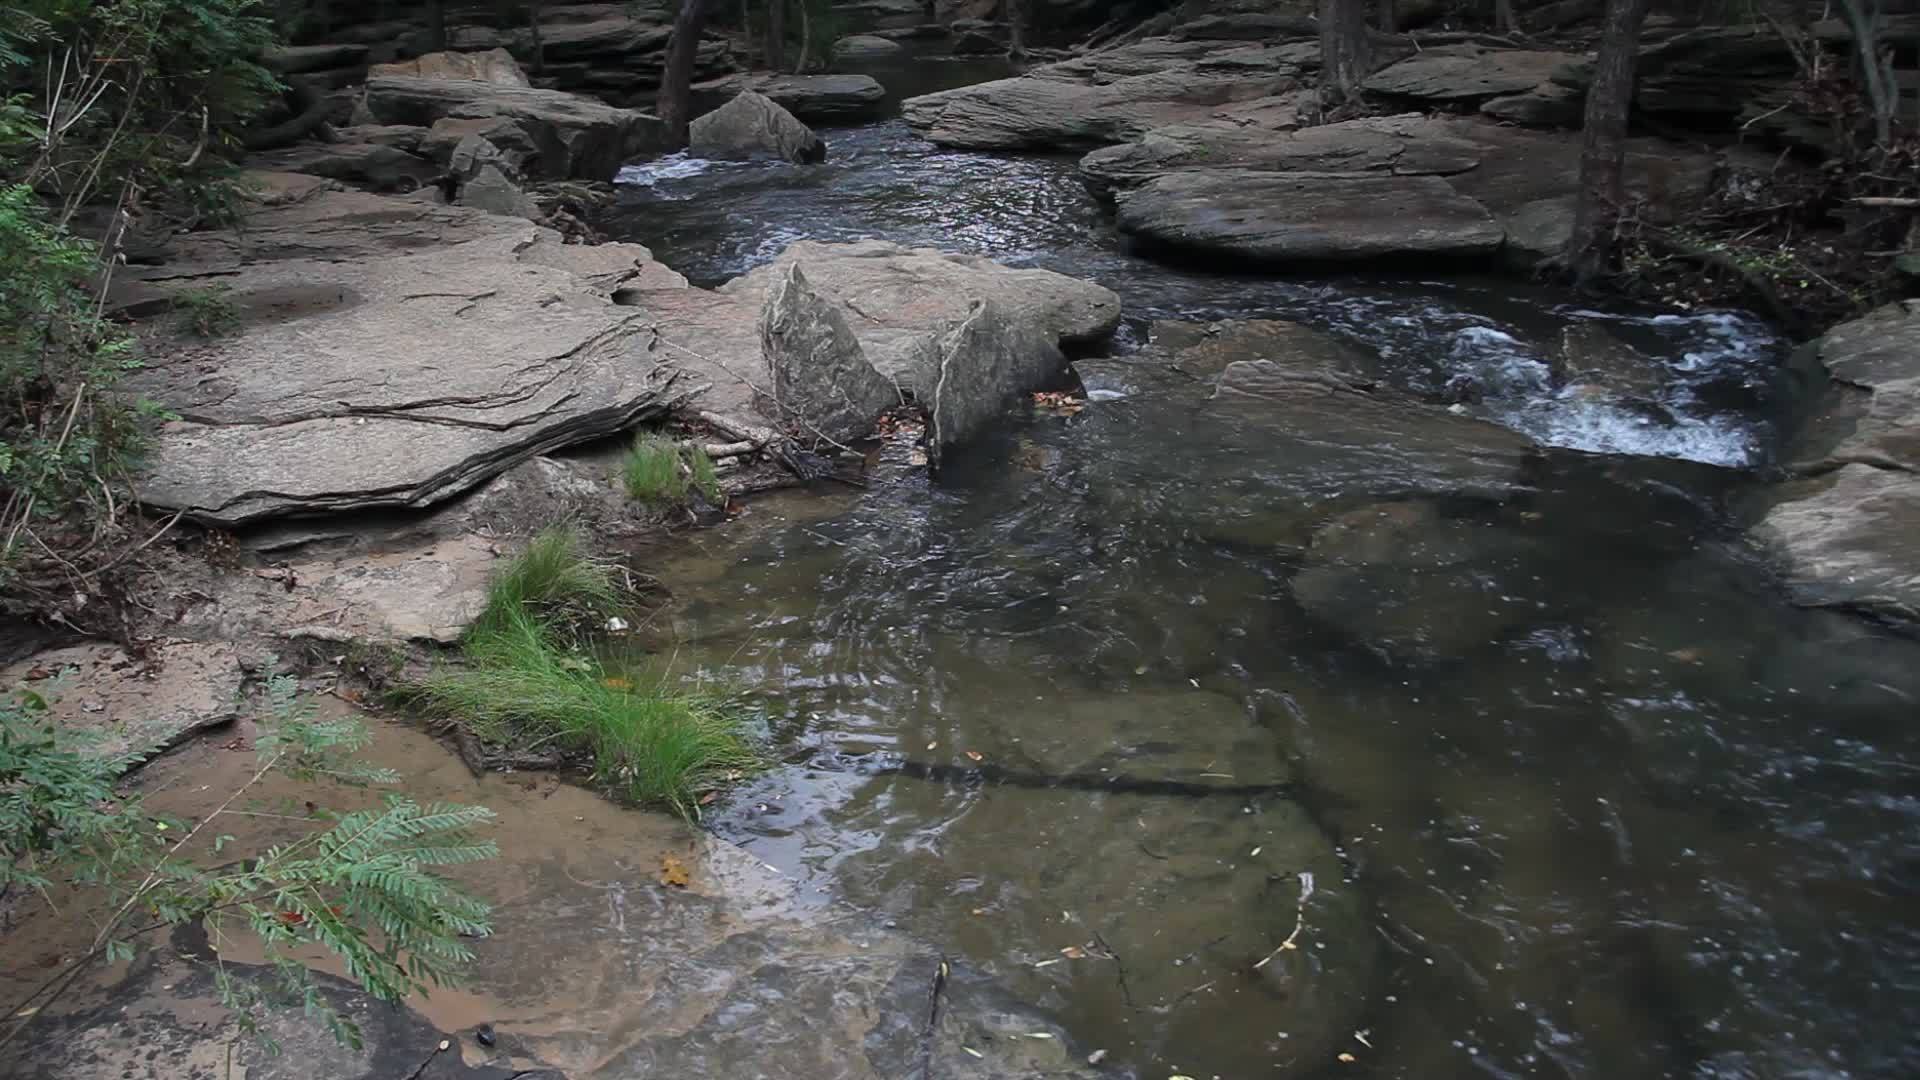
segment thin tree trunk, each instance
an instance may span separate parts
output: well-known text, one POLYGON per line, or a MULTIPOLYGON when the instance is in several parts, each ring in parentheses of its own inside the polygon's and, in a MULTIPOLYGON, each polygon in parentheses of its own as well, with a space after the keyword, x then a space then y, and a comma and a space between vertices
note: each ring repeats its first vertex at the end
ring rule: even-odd
POLYGON ((1495 18, 1496 26, 1499 31, 1506 34, 1511 34, 1517 31, 1518 25, 1513 6, 1513 0, 1494 0, 1495 18))
POLYGON ((1386 34, 1393 34, 1399 31, 1396 4, 1396 0, 1376 0, 1376 21, 1378 30, 1386 34))
POLYGON ((1649 0, 1609 0, 1603 23, 1603 33, 1585 106, 1580 185, 1577 197, 1575 222, 1563 262, 1578 280, 1589 280, 1602 270, 1609 252, 1615 220, 1623 200, 1625 143, 1632 98, 1639 30, 1647 11, 1649 0))
POLYGON ((1009 56, 1017 60, 1027 57, 1025 42, 1026 4, 1023 0, 1004 0, 1005 17, 1009 28, 1009 56))
POLYGON ((1370 52, 1365 19, 1365 0, 1319 0, 1319 21, 1322 64, 1320 79, 1320 103, 1322 119, 1330 112, 1359 104, 1362 84, 1370 72, 1370 52))
POLYGON ((776 73, 784 70, 785 62, 786 14, 787 0, 768 0, 768 19, 766 57, 767 67, 776 73))
POLYGON ((669 146, 675 148, 687 146, 690 120, 690 85, 699 43, 706 17, 707 0, 682 0, 674 22, 658 99, 658 113, 665 123, 669 146))
POLYGON ((1880 0, 1840 0, 1841 13, 1854 41, 1863 85, 1874 118, 1876 147, 1883 151, 1890 148, 1897 95, 1889 60, 1882 55, 1878 37, 1881 20, 1880 0))
POLYGON ((532 0, 528 4, 528 21, 532 51, 532 67, 534 76, 544 76, 544 47, 541 26, 541 13, 542 5, 540 0, 532 0))
POLYGON ((751 70, 753 62, 754 40, 752 31, 751 8, 751 0, 740 0, 740 24, 742 39, 745 50, 745 58, 747 67, 751 70))
POLYGON ((801 36, 799 52, 794 69, 796 74, 804 74, 808 65, 811 46, 811 33, 810 16, 808 0, 799 0, 798 7, 800 16, 801 36))

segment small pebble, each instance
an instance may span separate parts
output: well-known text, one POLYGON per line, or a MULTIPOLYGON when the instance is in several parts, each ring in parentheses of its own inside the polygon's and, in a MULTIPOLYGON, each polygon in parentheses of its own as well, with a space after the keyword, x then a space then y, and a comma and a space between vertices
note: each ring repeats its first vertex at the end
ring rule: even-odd
POLYGON ((482 1023, 475 1032, 475 1039, 481 1046, 492 1048, 496 1043, 496 1036, 492 1025, 488 1023, 482 1023))

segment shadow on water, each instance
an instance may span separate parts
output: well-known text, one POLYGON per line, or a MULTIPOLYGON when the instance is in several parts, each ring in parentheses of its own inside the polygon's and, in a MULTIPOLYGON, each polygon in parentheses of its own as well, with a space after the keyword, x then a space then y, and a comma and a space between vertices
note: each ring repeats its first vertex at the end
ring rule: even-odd
POLYGON ((1266 278, 1157 267, 1130 256, 1062 160, 947 153, 888 122, 829 133, 836 156, 818 168, 667 160, 630 171, 614 225, 699 281, 716 282, 767 259, 793 239, 873 237, 966 250, 1100 280, 1122 293, 1135 319, 1279 317, 1313 324, 1382 352, 1392 380, 1429 394, 1466 369, 1492 389, 1471 408, 1547 443, 1506 490, 1468 496, 1413 493, 1392 464, 1307 460, 1289 432, 1237 431, 1206 411, 1147 395, 1097 403, 1074 418, 1025 417, 961 455, 937 482, 908 472, 856 495, 771 497, 659 569, 676 598, 660 631, 683 671, 730 679, 765 696, 786 763, 711 817, 714 827, 825 896, 849 899, 989 971, 1136 1075, 1566 1076, 1909 1076, 1920 1070, 1920 644, 1839 615, 1787 608, 1728 517, 1768 439, 1752 418, 1783 346, 1742 315, 1599 310, 1552 291, 1478 279, 1266 278), (1557 334, 1580 324, 1604 326, 1662 363, 1675 423, 1654 425, 1558 399, 1540 369, 1557 334), (1327 564, 1312 546, 1330 523, 1350 529, 1365 565, 1327 564))

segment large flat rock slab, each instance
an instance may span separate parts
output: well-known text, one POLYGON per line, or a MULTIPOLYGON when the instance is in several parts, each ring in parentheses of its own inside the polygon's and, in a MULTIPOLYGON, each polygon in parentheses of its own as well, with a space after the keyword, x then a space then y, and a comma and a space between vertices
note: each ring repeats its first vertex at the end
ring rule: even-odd
POLYGON ((1163 176, 1118 197, 1117 218, 1122 231, 1168 248, 1271 265, 1374 261, 1410 257, 1451 258, 1486 257, 1497 251, 1505 239, 1504 229, 1480 203, 1459 193, 1443 179, 1429 176, 1351 178, 1230 170, 1192 170, 1163 176))
POLYGON ((1316 53, 1312 44, 1224 46, 1217 42, 1152 40, 1037 69, 1027 75, 908 99, 901 106, 907 122, 938 144, 974 149, 1091 149, 1132 139, 1155 127, 1206 120, 1228 104, 1271 95, 1296 84, 1316 53))
POLYGON ((1451 126, 1418 116, 1394 116, 1278 131, 1224 120, 1156 128, 1135 141, 1092 151, 1078 165, 1085 181, 1098 193, 1130 188, 1169 172, 1196 168, 1341 174, 1412 175, 1449 175, 1476 168, 1486 155, 1481 145, 1460 135, 1451 126))
POLYGON ((1364 81, 1363 90, 1375 94, 1442 104, 1467 103, 1529 90, 1549 80, 1559 69, 1577 59, 1574 55, 1555 51, 1493 49, 1469 45, 1428 49, 1376 72, 1364 81))

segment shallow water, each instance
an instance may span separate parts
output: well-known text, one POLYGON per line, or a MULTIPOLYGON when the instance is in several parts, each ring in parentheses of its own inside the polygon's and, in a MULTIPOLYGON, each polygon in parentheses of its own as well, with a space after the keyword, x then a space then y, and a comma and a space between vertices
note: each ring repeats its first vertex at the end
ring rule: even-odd
POLYGON ((1341 1074, 1375 1076, 1909 1076, 1920 1070, 1920 645, 1841 616, 1790 609, 1743 549, 1728 509, 1756 481, 1738 466, 1765 458, 1765 376, 1783 347, 1742 315, 1602 311, 1550 290, 1477 279, 1278 279, 1165 269, 1129 255, 1061 160, 947 153, 888 123, 829 133, 835 160, 821 167, 670 162, 633 173, 615 224, 697 280, 718 281, 768 258, 792 239, 874 236, 972 251, 1097 279, 1121 292, 1133 319, 1274 316, 1314 324, 1382 351, 1398 383, 1435 395, 1464 370, 1487 390, 1470 408, 1554 446, 1498 497, 1432 497, 1413 491, 1412 464, 1323 456, 1148 389, 1066 418, 1027 416, 965 453, 936 481, 884 461, 867 492, 769 498, 657 570, 676 597, 655 643, 689 676, 726 678, 764 697, 785 763, 712 815, 712 825, 814 891, 871 909, 1060 1016, 1083 1049, 1141 1077, 1341 1074), (1671 424, 1556 391, 1540 359, 1562 326, 1600 321, 1660 361, 1671 424), (1397 514, 1415 523, 1362 578, 1314 588, 1314 529, 1397 514))

